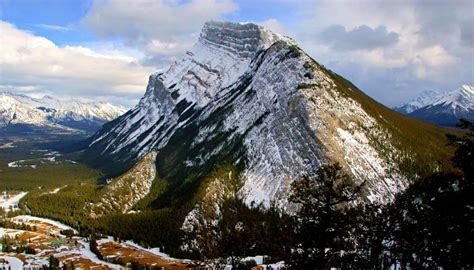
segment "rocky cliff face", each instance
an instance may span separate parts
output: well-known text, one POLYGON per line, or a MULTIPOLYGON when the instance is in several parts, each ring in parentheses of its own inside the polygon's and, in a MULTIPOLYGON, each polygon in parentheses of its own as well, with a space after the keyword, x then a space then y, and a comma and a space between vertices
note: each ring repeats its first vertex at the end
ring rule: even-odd
MULTIPOLYGON (((413 146, 404 144, 410 134, 405 135, 394 119, 400 116, 362 94, 356 87, 317 63, 288 38, 280 36, 254 24, 210 22, 205 25, 196 45, 165 72, 151 75, 145 95, 134 109, 104 127, 90 139, 88 148, 83 152, 90 163, 116 174, 123 172, 152 150, 157 151, 156 162, 157 174, 168 183, 167 190, 156 203, 156 208, 176 200, 176 195, 196 190, 199 185, 198 179, 220 164, 232 164, 240 170, 241 185, 238 191, 248 203, 275 203, 283 208, 287 207, 290 184, 304 175, 312 172, 325 162, 339 161, 358 183, 367 182, 366 196, 369 200, 385 202, 391 200, 394 194, 408 184, 408 178, 414 175, 403 167, 404 162, 416 160, 419 156, 413 146)), ((422 166, 435 170, 438 163, 432 154, 422 166)), ((432 146, 427 146, 423 151, 430 153, 432 146)))

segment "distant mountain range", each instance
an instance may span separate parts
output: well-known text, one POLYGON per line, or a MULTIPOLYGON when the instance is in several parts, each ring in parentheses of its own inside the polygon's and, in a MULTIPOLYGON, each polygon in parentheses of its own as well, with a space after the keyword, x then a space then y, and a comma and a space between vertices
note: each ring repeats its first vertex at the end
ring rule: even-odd
POLYGON ((447 126, 455 126, 459 119, 464 118, 474 122, 474 87, 470 85, 462 85, 460 88, 446 93, 442 93, 435 91, 426 91, 417 97, 402 105, 394 108, 396 110, 410 116, 437 124, 447 126))
POLYGON ((126 112, 127 109, 102 102, 86 102, 73 99, 65 100, 53 98, 49 96, 45 96, 42 98, 35 98, 21 94, 7 93, 0 93, 0 130, 5 133, 16 135, 35 133, 54 132, 93 132, 99 129, 104 123, 114 119, 126 112))

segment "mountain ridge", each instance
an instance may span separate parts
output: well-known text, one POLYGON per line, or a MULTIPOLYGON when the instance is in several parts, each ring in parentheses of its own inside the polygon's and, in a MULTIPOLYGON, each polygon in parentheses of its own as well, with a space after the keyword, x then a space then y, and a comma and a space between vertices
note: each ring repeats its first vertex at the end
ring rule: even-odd
POLYGON ((446 126, 454 126, 458 123, 460 118, 464 118, 471 121, 474 121, 474 86, 465 84, 455 90, 444 93, 435 92, 438 93, 427 98, 422 95, 401 106, 395 107, 394 109, 400 112, 419 119, 446 126))
POLYGON ((405 117, 374 101, 349 82, 316 62, 289 39, 271 35, 269 31, 253 24, 244 25, 231 23, 209 22, 203 27, 203 32, 195 46, 165 72, 151 75, 146 93, 137 106, 121 117, 107 124, 90 139, 84 153, 86 161, 112 174, 120 174, 152 150, 157 152, 156 163, 157 175, 168 183, 166 190, 150 205, 155 208, 175 206, 190 200, 200 187, 202 181, 212 170, 229 163, 238 168, 241 185, 239 192, 248 204, 256 203, 275 204, 283 208, 288 207, 287 200, 291 183, 325 163, 339 161, 358 183, 366 182, 366 196, 370 201, 386 202, 421 174, 432 172, 445 165, 449 151, 443 149, 446 142, 443 129, 405 117), (228 43, 232 40, 253 40, 244 53, 228 48, 241 46, 228 43), (262 36, 278 37, 272 42, 265 43, 262 36), (420 161, 416 168, 412 165, 414 159, 420 161), (210 34, 214 42, 205 42, 210 34), (424 141, 419 138, 424 133, 424 141))
POLYGON ((82 132, 94 132, 104 123, 114 119, 124 113, 127 109, 103 102, 82 101, 75 99, 62 100, 47 96, 40 98, 34 98, 26 95, 7 92, 0 92, 0 128, 6 130, 13 129, 17 126, 23 126, 28 130, 56 131, 73 133, 82 132))

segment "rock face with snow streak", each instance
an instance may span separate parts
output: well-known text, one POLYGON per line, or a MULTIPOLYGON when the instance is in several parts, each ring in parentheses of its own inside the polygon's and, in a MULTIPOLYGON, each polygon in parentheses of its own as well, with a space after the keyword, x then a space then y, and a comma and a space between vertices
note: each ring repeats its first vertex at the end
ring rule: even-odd
POLYGON ((137 163, 134 167, 121 176, 111 180, 101 191, 101 192, 94 202, 85 204, 86 211, 93 219, 107 214, 118 213, 125 213, 133 208, 132 207, 147 195, 150 191, 153 181, 156 177, 155 162, 156 153, 153 151, 143 157, 141 161, 137 163))
POLYGON ((101 125, 123 114, 126 110, 123 108, 112 105, 108 103, 96 102, 85 102, 77 100, 60 100, 47 96, 37 99, 25 95, 9 93, 0 93, 0 129, 13 129, 17 126, 25 126, 33 129, 54 130, 71 132, 84 131, 97 131, 101 125))
MULTIPOLYGON (((400 115, 371 100, 347 81, 320 65, 305 53, 290 39, 271 32, 258 25, 220 22, 205 23, 197 44, 165 72, 151 75, 146 93, 137 106, 121 117, 107 124, 91 138, 84 152, 88 162, 114 174, 118 174, 130 167, 152 150, 157 152, 156 162, 157 174, 169 183, 163 197, 155 206, 162 206, 183 192, 189 197, 193 196, 189 191, 196 190, 200 180, 213 169, 224 163, 234 165, 240 170, 241 186, 239 192, 248 204, 254 202, 269 205, 272 201, 284 209, 288 206, 287 200, 291 183, 305 174, 313 172, 325 162, 339 161, 348 173, 354 176, 354 181, 367 183, 366 195, 369 200, 385 202, 390 201, 395 193, 407 186, 410 175, 400 164, 417 159, 417 153, 413 145, 401 145, 404 134, 400 134, 400 128, 391 119, 400 115)), ((437 160, 433 158, 421 166, 436 168, 437 160)), ((432 146, 428 145, 422 150, 429 153, 432 146)))
POLYGON ((413 117, 431 122, 437 124, 447 126, 455 126, 461 117, 474 122, 474 86, 468 85, 462 85, 460 88, 446 93, 438 93, 428 98, 425 94, 414 100, 421 100, 424 102, 410 102, 402 106, 395 108, 399 111, 413 117), (408 110, 402 110, 405 108, 411 108, 408 110))

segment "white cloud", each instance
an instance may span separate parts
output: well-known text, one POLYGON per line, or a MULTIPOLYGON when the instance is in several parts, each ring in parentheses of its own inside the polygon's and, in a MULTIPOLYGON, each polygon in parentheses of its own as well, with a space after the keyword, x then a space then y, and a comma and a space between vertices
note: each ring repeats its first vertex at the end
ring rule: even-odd
POLYGON ((30 91, 47 92, 53 93, 58 96, 68 95, 73 96, 95 96, 99 95, 120 96, 127 98, 137 95, 141 95, 145 90, 147 79, 153 69, 137 65, 138 60, 128 55, 121 55, 116 52, 109 54, 97 52, 89 48, 78 46, 72 46, 60 47, 44 37, 36 36, 31 33, 21 30, 6 22, 0 22, 0 65, 1 69, 0 83, 4 91, 7 85, 17 90, 25 89, 30 91))
POLYGON ((158 55, 175 55, 183 52, 192 46, 197 39, 197 34, 206 20, 221 19, 222 15, 236 10, 237 6, 230 0, 192 0, 184 2, 175 0, 144 0, 134 1, 132 5, 129 1, 114 0, 96 0, 81 23, 87 27, 100 37, 123 39, 127 44, 141 48, 149 59, 158 55))
POLYGON ((352 80, 370 95, 388 105, 394 105, 426 89, 445 90, 453 89, 464 83, 473 83, 474 65, 474 47, 472 43, 474 32, 472 11, 474 7, 474 2, 461 0, 449 1, 376 1, 360 1, 349 4, 344 1, 335 1, 324 0, 316 2, 307 2, 300 7, 301 23, 291 33, 304 49, 317 60, 352 80), (338 25, 340 33, 330 32, 323 35, 332 25, 338 25), (385 39, 390 35, 392 36, 390 42, 385 39))
POLYGON ((43 24, 32 24, 32 26, 39 28, 50 30, 59 31, 71 31, 72 29, 72 27, 70 26, 61 26, 57 25, 43 24))
POLYGON ((279 34, 283 34, 286 32, 285 27, 276 19, 272 18, 270 19, 269 19, 260 23, 257 24, 259 24, 270 30, 279 34))

